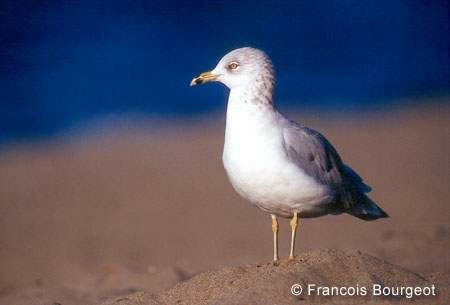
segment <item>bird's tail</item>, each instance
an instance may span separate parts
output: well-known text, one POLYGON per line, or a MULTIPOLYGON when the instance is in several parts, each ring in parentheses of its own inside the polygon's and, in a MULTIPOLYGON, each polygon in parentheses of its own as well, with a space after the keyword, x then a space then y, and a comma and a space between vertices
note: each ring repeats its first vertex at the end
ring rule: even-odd
POLYGON ((364 220, 368 221, 375 220, 379 218, 385 218, 390 216, 384 211, 373 201, 367 196, 363 195, 360 201, 350 209, 347 213, 364 220))

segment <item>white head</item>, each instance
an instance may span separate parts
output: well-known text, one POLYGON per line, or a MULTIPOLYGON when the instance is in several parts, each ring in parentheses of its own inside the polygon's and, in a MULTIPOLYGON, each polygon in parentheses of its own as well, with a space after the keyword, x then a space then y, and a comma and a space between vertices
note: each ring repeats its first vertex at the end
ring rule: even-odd
POLYGON ((191 86, 205 83, 211 81, 217 81, 222 83, 232 90, 238 88, 246 88, 254 86, 260 83, 270 87, 272 91, 274 80, 273 66, 268 56, 263 51, 249 47, 245 47, 243 48, 235 49, 224 56, 213 70, 201 74, 191 81, 191 86))

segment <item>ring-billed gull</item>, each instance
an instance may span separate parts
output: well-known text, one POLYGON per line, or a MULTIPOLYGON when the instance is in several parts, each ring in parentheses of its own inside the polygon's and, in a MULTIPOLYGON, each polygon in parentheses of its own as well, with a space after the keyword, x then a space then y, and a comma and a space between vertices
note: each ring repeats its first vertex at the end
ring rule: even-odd
POLYGON ((296 231, 298 224, 298 218, 347 213, 365 220, 373 220, 389 216, 366 195, 371 189, 356 172, 343 162, 334 148, 326 138, 317 131, 291 121, 278 112, 274 105, 273 94, 275 80, 272 63, 267 55, 262 50, 247 47, 234 50, 224 56, 212 71, 202 73, 191 81, 191 86, 217 80, 226 85, 230 90, 227 107, 225 141, 223 152, 223 163, 231 184, 240 195, 264 211, 271 214, 274 245, 274 262, 278 262, 278 225, 277 216, 291 219, 291 243, 289 259, 293 259, 296 231))

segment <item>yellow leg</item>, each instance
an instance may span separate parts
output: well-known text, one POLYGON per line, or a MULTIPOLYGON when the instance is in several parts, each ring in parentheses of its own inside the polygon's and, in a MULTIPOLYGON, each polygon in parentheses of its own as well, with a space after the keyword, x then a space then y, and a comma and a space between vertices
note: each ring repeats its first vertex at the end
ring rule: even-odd
POLYGON ((290 251, 289 260, 293 260, 294 258, 294 251, 296 234, 296 230, 298 226, 298 217, 297 212, 294 212, 294 215, 290 222, 292 232, 291 233, 291 246, 290 251))
POLYGON ((278 227, 279 229, 278 222, 276 216, 272 214, 271 216, 272 220, 272 224, 273 240, 273 260, 276 265, 278 262, 278 227))

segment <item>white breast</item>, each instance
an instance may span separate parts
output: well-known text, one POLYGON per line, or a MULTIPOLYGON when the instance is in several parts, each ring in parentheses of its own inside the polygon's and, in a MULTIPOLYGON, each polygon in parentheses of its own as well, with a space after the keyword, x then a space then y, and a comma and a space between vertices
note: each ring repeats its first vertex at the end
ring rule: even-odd
POLYGON ((307 175, 287 158, 284 148, 284 141, 281 126, 277 124, 280 114, 272 108, 243 101, 241 97, 231 93, 228 105, 223 161, 225 169, 233 186, 239 194, 265 211, 287 217, 292 215, 293 211, 309 214, 322 214, 325 207, 332 197, 332 191, 327 187, 318 183, 311 177, 307 175))

